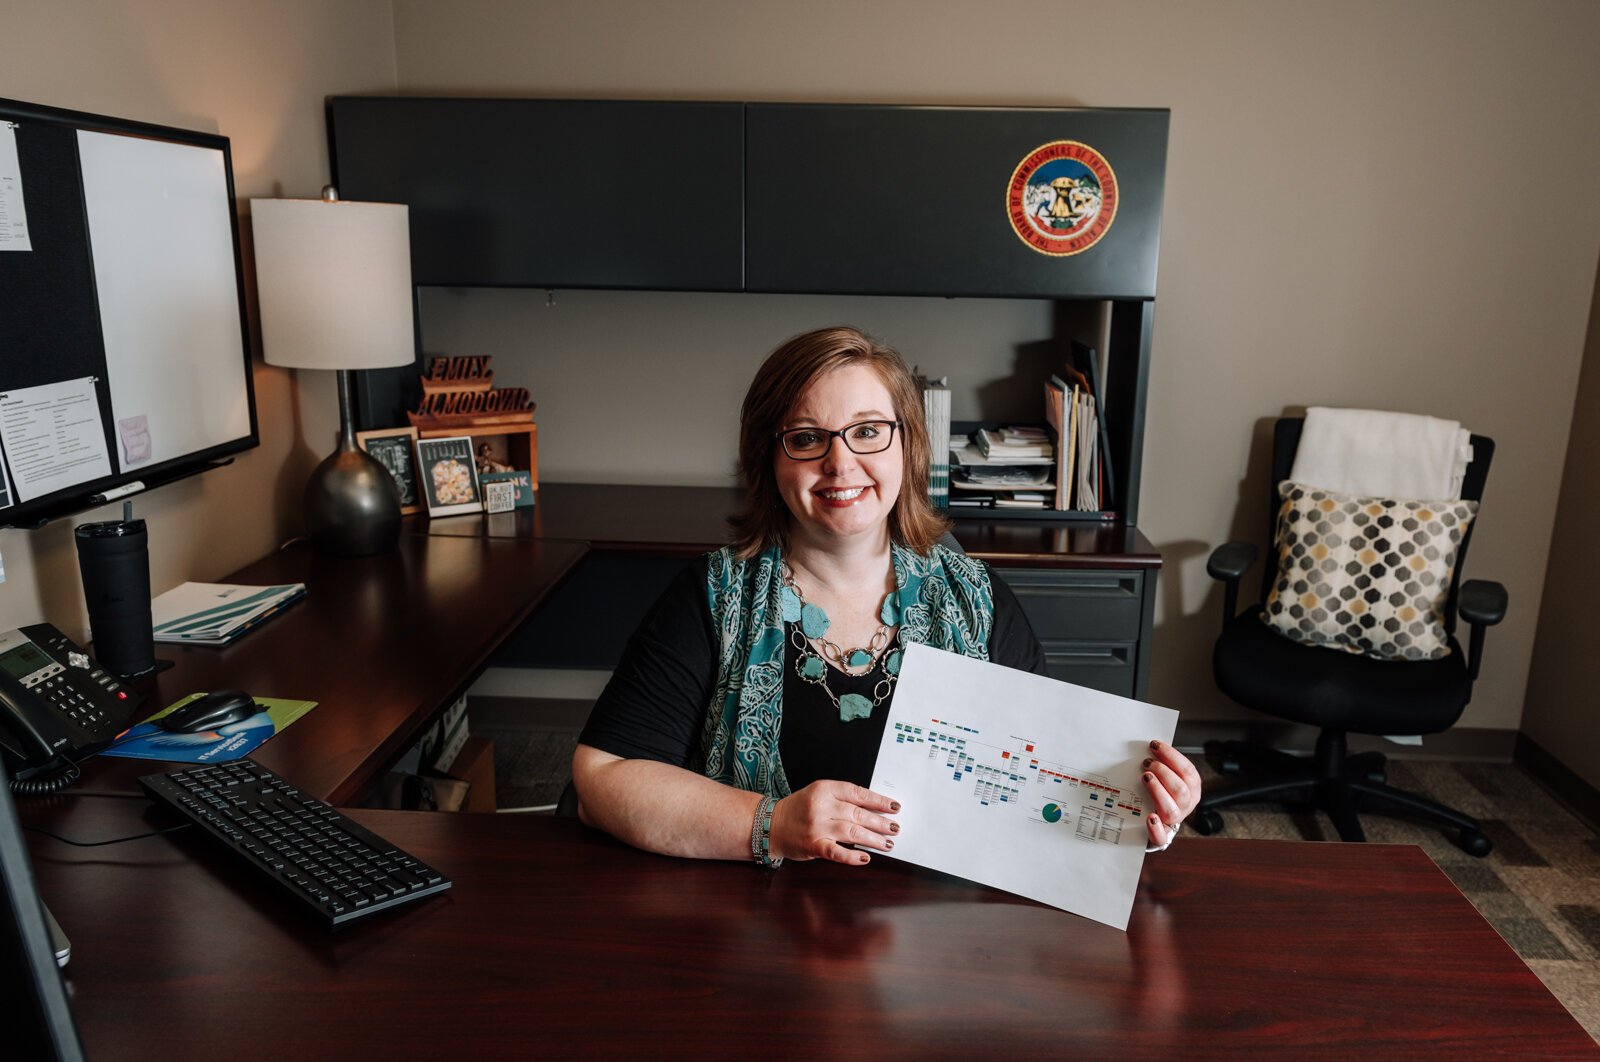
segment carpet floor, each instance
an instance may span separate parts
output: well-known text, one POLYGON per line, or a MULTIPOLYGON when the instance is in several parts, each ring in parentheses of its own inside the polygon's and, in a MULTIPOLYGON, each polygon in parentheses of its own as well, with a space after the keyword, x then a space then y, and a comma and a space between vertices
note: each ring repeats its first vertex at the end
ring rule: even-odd
MULTIPOLYGON (((1523 768, 1513 764, 1390 760, 1389 784, 1425 795, 1477 818, 1496 847, 1482 860, 1462 852, 1442 830, 1371 815, 1362 821, 1370 842, 1415 844, 1423 848, 1586 1029, 1600 1041, 1600 835, 1544 790, 1523 768)), ((498 806, 505 809, 554 805, 567 781, 578 729, 568 717, 514 727, 474 727, 474 733, 494 738, 498 806)), ((1327 817, 1315 811, 1293 813, 1264 805, 1224 810, 1222 836, 1298 840, 1332 840, 1338 837, 1327 817)), ((1207 788, 1223 788, 1228 783, 1202 763, 1207 788)), ((1206 838, 1187 830, 1178 843, 1204 843, 1206 838)))

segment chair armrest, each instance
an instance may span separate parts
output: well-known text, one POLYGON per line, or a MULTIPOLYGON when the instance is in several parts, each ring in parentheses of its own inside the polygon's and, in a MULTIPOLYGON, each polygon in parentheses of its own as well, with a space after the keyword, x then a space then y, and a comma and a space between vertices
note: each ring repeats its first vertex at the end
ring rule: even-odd
POLYGON ((1482 580, 1470 580, 1460 585, 1457 604, 1459 615, 1473 625, 1492 626, 1502 621, 1508 608, 1508 595, 1504 586, 1497 582, 1482 580))
POLYGON ((1241 542, 1230 542, 1217 547, 1211 554, 1207 564, 1207 573, 1212 578, 1221 581, 1236 581, 1243 576, 1254 562, 1259 553, 1259 547, 1253 543, 1241 542))
POLYGON ((1469 679, 1475 682, 1479 674, 1483 655, 1484 633, 1487 627, 1497 624, 1504 618, 1508 607, 1508 596, 1503 584, 1482 580, 1470 580, 1460 585, 1457 601, 1457 611, 1471 626, 1469 655, 1467 663, 1469 679))
POLYGON ((1238 585, 1241 578, 1251 566, 1259 553, 1259 547, 1252 543, 1242 542, 1230 542, 1217 547, 1208 559, 1207 572, 1210 577, 1224 583, 1224 623, 1230 621, 1236 613, 1238 585))

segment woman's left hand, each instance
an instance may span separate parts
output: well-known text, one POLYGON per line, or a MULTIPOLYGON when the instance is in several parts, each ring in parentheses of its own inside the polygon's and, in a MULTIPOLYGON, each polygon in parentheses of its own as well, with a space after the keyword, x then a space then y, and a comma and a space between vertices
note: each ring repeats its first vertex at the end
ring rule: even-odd
POLYGON ((1152 740, 1150 757, 1143 762, 1143 780, 1153 803, 1153 811, 1145 818, 1150 844, 1157 847, 1165 847, 1175 834, 1177 826, 1194 810, 1201 797, 1201 781, 1197 769, 1187 757, 1169 744, 1152 740))

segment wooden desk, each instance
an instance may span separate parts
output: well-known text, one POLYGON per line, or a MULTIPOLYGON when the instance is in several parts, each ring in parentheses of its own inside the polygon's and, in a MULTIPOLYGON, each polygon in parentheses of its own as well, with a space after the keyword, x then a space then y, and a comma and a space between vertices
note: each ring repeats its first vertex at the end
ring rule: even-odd
MULTIPOLYGON (((558 538, 585 541, 593 551, 550 602, 551 608, 512 636, 494 661, 496 666, 613 669, 629 636, 686 560, 722 546, 727 540, 726 516, 740 505, 741 493, 733 488, 545 483, 539 489, 537 506, 508 513, 429 520, 416 516, 405 521, 406 532, 416 535, 524 539, 558 538), (587 617, 581 631, 571 624, 573 614, 587 617), (597 613, 591 604, 606 601, 606 609, 597 613)), ((1147 697, 1156 584, 1163 557, 1137 529, 1119 524, 957 519, 952 530, 965 551, 998 569, 1017 594, 1043 647, 1052 676, 1123 696, 1147 697)))
MULTIPOLYGON (((1406 1055, 1596 1057, 1600 1049, 1434 864, 1417 847, 1227 840, 1183 844, 1149 860, 1127 934, 1029 901, 882 859, 866 869, 794 863, 771 875, 745 864, 684 861, 638 853, 569 819, 355 811, 353 817, 454 877, 449 894, 330 936, 196 837, 178 834, 82 851, 30 834, 40 891, 75 943, 68 978, 86 1051, 97 1060, 211 1056, 234 1059, 620 1057, 1197 1057, 1406 1055)), ((29 804, 28 820, 89 838, 165 821, 139 802, 66 796, 29 804)))
MULTIPOLYGON (((145 715, 194 692, 238 688, 257 695, 318 701, 318 707, 259 749, 256 758, 309 792, 339 805, 359 798, 442 709, 466 691, 494 651, 584 555, 584 545, 561 541, 402 536, 397 550, 371 558, 322 557, 300 542, 228 576, 224 581, 248 584, 307 583, 309 595, 302 601, 226 648, 157 645, 157 657, 174 661, 175 667, 135 686, 146 697, 145 715)), ((85 788, 138 790, 132 779, 164 767, 154 762, 98 757, 85 763, 85 788)))

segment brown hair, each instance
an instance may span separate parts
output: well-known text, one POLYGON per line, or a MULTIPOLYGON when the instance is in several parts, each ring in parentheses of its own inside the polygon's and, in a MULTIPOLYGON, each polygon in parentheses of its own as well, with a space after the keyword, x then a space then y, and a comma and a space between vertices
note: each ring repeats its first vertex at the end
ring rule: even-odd
POLYGON ((790 338, 771 353, 753 378, 741 408, 738 472, 745 494, 743 509, 728 519, 733 531, 732 546, 739 556, 748 558, 772 546, 788 547, 790 514, 778 490, 774 466, 777 433, 796 402, 816 379, 833 370, 857 364, 872 368, 890 393, 902 436, 903 483, 888 522, 891 540, 925 555, 949 527, 949 520, 928 500, 927 487, 932 452, 923 413, 921 389, 899 353, 854 328, 841 326, 816 330, 790 338))

